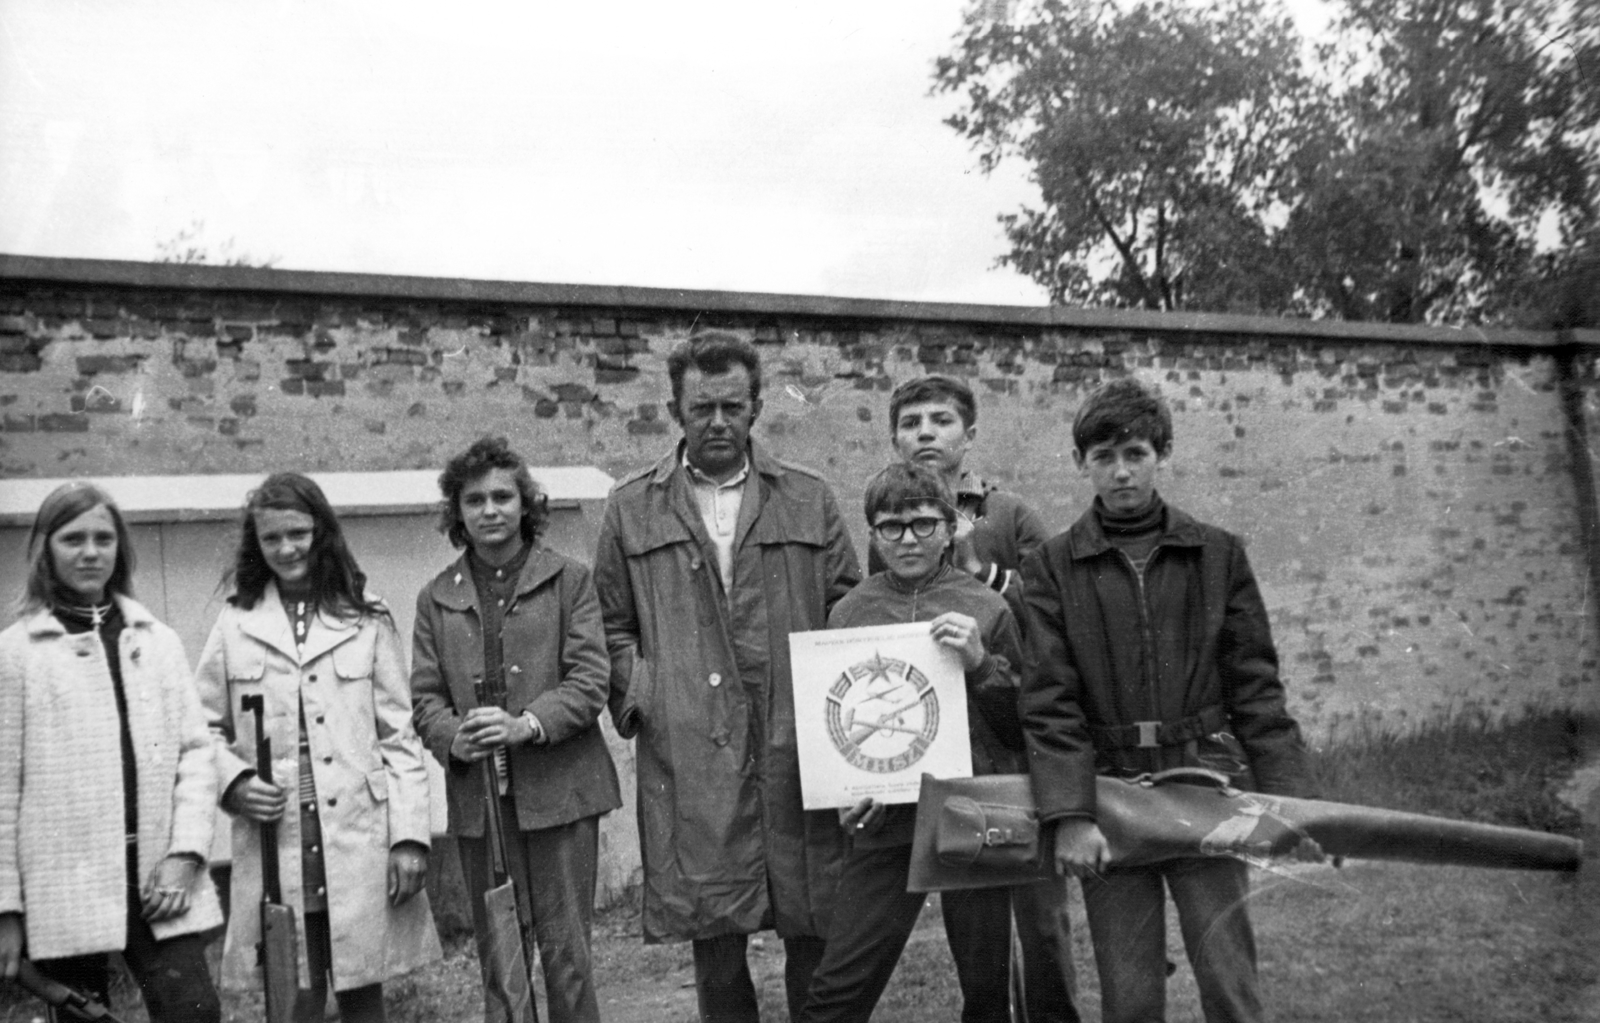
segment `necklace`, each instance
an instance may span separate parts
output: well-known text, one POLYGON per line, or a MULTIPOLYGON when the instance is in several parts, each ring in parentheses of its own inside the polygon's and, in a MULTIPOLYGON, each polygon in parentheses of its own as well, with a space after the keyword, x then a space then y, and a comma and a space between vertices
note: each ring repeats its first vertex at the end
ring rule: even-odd
POLYGON ((62 603, 58 605, 58 609, 80 620, 87 620, 93 628, 98 629, 105 621, 115 607, 114 603, 109 601, 104 604, 93 604, 86 606, 80 606, 62 603))

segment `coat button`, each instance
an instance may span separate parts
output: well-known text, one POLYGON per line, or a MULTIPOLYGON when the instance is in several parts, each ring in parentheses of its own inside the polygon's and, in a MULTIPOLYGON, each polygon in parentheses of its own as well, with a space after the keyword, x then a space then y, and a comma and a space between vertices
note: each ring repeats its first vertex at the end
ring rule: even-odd
POLYGON ((509 669, 510 674, 520 674, 521 670, 520 666, 516 665, 512 665, 509 669))
POLYGON ((324 716, 320 715, 315 718, 315 722, 318 724, 323 724, 325 720, 324 716))
POLYGON ((312 682, 317 681, 317 675, 313 674, 308 677, 307 681, 312 682))
POLYGON ((330 807, 336 806, 337 802, 337 797, 330 797, 327 801, 330 807))
POLYGON ((333 759, 331 756, 324 756, 323 760, 324 764, 331 764, 333 759))
POLYGON ((714 688, 720 686, 723 680, 721 674, 714 672, 710 674, 708 679, 710 686, 714 688))

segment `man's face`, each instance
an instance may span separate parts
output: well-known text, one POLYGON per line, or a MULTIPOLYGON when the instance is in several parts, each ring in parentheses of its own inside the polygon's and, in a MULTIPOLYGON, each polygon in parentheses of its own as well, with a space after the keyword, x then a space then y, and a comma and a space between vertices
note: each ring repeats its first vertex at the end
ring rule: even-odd
POLYGON ((919 462, 942 477, 959 473, 964 458, 976 435, 976 425, 966 426, 956 404, 949 401, 931 401, 901 406, 894 424, 894 445, 900 457, 907 462, 919 462))
POLYGON ((744 462, 750 430, 760 412, 761 402, 751 398, 751 382, 748 368, 736 363, 725 373, 707 375, 692 365, 684 373, 680 398, 672 407, 673 417, 684 431, 687 461, 701 472, 721 483, 735 475, 744 462))
POLYGON ((1150 442, 1144 439, 1128 439, 1120 441, 1107 441, 1092 446, 1085 452, 1073 452, 1081 472, 1091 480, 1097 494, 1108 510, 1119 513, 1136 512, 1146 508, 1154 494, 1158 471, 1165 463, 1170 451, 1158 453, 1150 442))

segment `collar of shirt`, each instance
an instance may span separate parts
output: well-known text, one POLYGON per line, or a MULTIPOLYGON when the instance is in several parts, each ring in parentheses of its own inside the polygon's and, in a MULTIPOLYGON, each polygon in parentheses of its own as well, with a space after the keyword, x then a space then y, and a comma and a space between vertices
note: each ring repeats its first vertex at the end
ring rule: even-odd
POLYGON ((733 544, 745 486, 750 474, 750 462, 748 456, 738 472, 726 482, 718 483, 690 464, 685 456, 682 463, 704 525, 716 549, 719 571, 725 592, 731 590, 733 583, 733 544))

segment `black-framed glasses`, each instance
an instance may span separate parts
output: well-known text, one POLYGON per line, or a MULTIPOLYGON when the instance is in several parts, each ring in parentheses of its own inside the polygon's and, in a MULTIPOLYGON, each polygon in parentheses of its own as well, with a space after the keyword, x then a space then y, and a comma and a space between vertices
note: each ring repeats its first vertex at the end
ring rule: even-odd
POLYGON ((895 520, 886 521, 874 525, 872 529, 879 538, 889 543, 900 543, 908 528, 916 539, 924 540, 933 536, 945 520, 937 517, 917 517, 908 522, 895 520))

